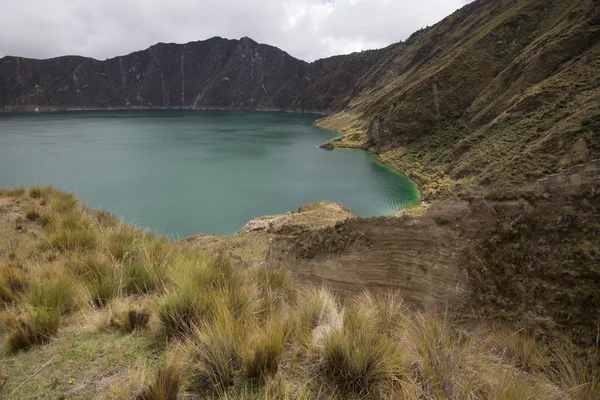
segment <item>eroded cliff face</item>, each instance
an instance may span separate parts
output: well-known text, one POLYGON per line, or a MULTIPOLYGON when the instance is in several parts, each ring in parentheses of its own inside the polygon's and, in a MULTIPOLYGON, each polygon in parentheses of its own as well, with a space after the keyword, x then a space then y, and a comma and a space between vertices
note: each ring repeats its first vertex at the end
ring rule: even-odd
POLYGON ((46 60, 35 60, 18 57, 5 57, 0 60, 0 109, 15 110, 78 108, 143 107, 193 108, 216 107, 222 108, 322 110, 340 109, 347 104, 355 89, 355 82, 379 60, 385 50, 376 50, 319 60, 311 64, 294 58, 276 47, 258 43, 249 38, 230 40, 216 37, 208 40, 193 42, 181 45, 160 43, 145 50, 103 61, 75 56, 62 57, 46 60))
POLYGON ((575 166, 521 188, 520 199, 498 199, 480 196, 463 196, 403 210, 396 217, 356 218, 341 204, 324 201, 309 204, 287 214, 254 219, 233 236, 197 234, 181 240, 182 244, 197 246, 211 253, 223 253, 245 265, 266 265, 270 268, 288 268, 299 282, 316 285, 326 285, 343 294, 366 290, 397 293, 406 301, 419 307, 444 309, 467 316, 484 315, 529 327, 546 335, 566 331, 579 343, 592 344, 600 316, 600 255, 598 244, 600 240, 600 160, 575 166))

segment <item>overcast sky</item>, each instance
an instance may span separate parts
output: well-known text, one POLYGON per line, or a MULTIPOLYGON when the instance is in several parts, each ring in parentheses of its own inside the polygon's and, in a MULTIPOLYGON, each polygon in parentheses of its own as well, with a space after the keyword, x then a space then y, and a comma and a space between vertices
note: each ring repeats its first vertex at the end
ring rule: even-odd
POLYGON ((380 48, 406 38, 413 32, 428 25, 432 25, 470 1, 466 0, 0 0, 0 57, 10 55, 37 58, 46 58, 70 54, 75 54, 104 59, 144 49, 158 42, 184 43, 219 36, 229 38, 248 36, 259 42, 274 45, 301 59, 309 61, 337 54, 343 54, 366 49, 380 48))

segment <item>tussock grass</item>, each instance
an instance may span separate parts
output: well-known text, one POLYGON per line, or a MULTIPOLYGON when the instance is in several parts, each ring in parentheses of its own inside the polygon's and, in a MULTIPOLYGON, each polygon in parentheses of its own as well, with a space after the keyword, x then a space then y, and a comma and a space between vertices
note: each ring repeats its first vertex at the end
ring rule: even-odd
POLYGON ((135 367, 129 370, 125 379, 114 384, 104 393, 96 398, 95 400, 125 400, 138 399, 139 396, 146 391, 149 385, 149 367, 140 360, 136 360, 135 367))
POLYGON ((511 367, 502 367, 494 369, 493 374, 490 373, 487 377, 490 386, 487 388, 488 398, 495 400, 511 400, 515 399, 524 400, 536 400, 540 399, 551 400, 557 400, 565 398, 562 393, 548 381, 545 380, 543 376, 533 376, 511 367))
POLYGON ((205 316, 209 316, 213 309, 214 303, 210 297, 204 292, 196 292, 193 287, 185 286, 179 290, 175 290, 166 294, 158 303, 158 316, 165 336, 169 338, 181 338, 191 333, 195 325, 199 324, 205 316))
POLYGON ((73 279, 63 274, 59 274, 49 279, 33 283, 25 293, 23 299, 23 303, 33 308, 40 309, 57 309, 61 315, 67 314, 80 307, 80 293, 78 289, 78 283, 73 279))
POLYGON ((193 385, 202 391, 211 390, 222 391, 234 383, 234 379, 241 364, 241 353, 246 331, 234 318, 226 307, 221 306, 217 312, 214 321, 210 323, 205 323, 196 327, 192 335, 188 340, 188 345, 191 361, 191 374, 193 385))
POLYGON ((0 189, 0 196, 5 197, 17 197, 21 196, 26 193, 26 189, 23 187, 17 187, 13 188, 5 189, 0 189))
POLYGON ((29 189, 29 196, 32 198, 36 199, 41 198, 44 190, 44 188, 39 186, 34 186, 29 189))
POLYGON ((73 194, 57 191, 49 190, 47 196, 48 200, 50 207, 58 212, 67 212, 72 210, 76 207, 77 203, 77 198, 73 194))
POLYGON ((549 374, 551 379, 566 391, 566 398, 574 400, 596 399, 600 398, 600 368, 597 358, 597 354, 578 354, 571 348, 564 346, 563 348, 559 348, 554 351, 552 365, 549 370, 549 374))
POLYGON ((333 328, 337 328, 341 326, 342 320, 339 302, 332 293, 323 288, 310 288, 301 293, 301 298, 296 307, 296 326, 293 332, 296 341, 309 350, 322 339, 323 334, 333 328))
POLYGON ((133 228, 121 223, 110 228, 105 230, 103 237, 103 241, 101 244, 113 260, 121 261, 136 252, 137 248, 136 245, 140 244, 143 239, 144 235, 133 228))
POLYGON ((69 213, 56 213, 48 217, 49 223, 47 227, 48 239, 47 243, 52 248, 62 251, 85 251, 94 249, 97 244, 97 237, 91 229, 86 218, 80 218, 78 215, 69 213))
POLYGON ((268 314, 277 312, 295 302, 297 298, 295 287, 292 276, 290 271, 281 269, 271 270, 265 267, 260 267, 255 270, 250 272, 254 278, 253 280, 257 282, 257 286, 258 293, 263 303, 262 308, 264 313, 268 314))
POLYGON ((15 310, 2 314, 1 322, 4 328, 4 337, 9 350, 14 351, 28 348, 34 345, 46 343, 57 333, 61 319, 61 314, 59 309, 55 308, 43 308, 25 307, 19 310, 15 310))
POLYGON ((41 216, 41 215, 37 209, 33 208, 34 209, 27 210, 25 215, 27 220, 32 221, 36 221, 40 220, 41 216))
POLYGON ((157 373, 153 381, 151 381, 150 385, 144 389, 136 396, 136 400, 178 400, 183 391, 183 385, 185 377, 182 365, 177 359, 177 356, 169 355, 159 368, 157 373))
POLYGON ((0 262, 0 329, 6 348, 13 351, 43 344, 52 346, 61 324, 73 331, 83 318, 102 321, 102 334, 113 334, 107 327, 128 333, 144 329, 143 335, 124 335, 120 338, 146 337, 156 345, 141 355, 143 367, 133 370, 107 392, 105 399, 167 399, 186 396, 208 398, 302 398, 503 399, 585 399, 598 397, 600 375, 593 356, 586 357, 572 350, 548 351, 547 345, 525 331, 478 329, 465 332, 452 325, 451 319, 433 312, 416 312, 405 305, 397 295, 366 293, 339 298, 326 288, 296 288, 289 270, 234 266, 223 256, 213 256, 130 227, 106 213, 72 203, 72 198, 51 188, 34 188, 17 200, 41 216, 24 221, 40 240, 32 246, 35 255, 11 247, 9 259, 0 262), (155 351, 170 351, 173 346, 182 346, 185 351, 170 354, 157 369, 155 351))
POLYGON ((123 309, 115 316, 111 320, 111 325, 127 333, 131 333, 139 329, 142 329, 147 327, 150 317, 150 312, 143 308, 136 307, 129 305, 123 309))
POLYGON ((28 286, 28 284, 25 272, 21 268, 8 263, 0 263, 0 304, 9 304, 15 302, 18 296, 26 290, 28 286))
POLYGON ((92 252, 80 256, 72 265, 72 270, 85 282, 87 289, 90 303, 95 307, 99 308, 103 307, 113 298, 119 295, 121 291, 123 279, 123 274, 121 266, 100 253, 92 252))
POLYGON ((402 369, 402 356, 397 345, 387 336, 373 329, 373 318, 361 309, 355 306, 344 309, 342 327, 333 329, 325 335, 322 344, 318 349, 320 370, 342 393, 351 393, 360 397, 368 395, 383 389, 383 385, 391 386, 400 377, 402 369))
POLYGON ((529 372, 541 371, 549 363, 549 357, 544 350, 544 346, 537 340, 533 334, 523 329, 516 330, 506 329, 497 329, 489 332, 485 332, 486 339, 492 346, 492 350, 509 363, 524 371, 529 372))
POLYGON ((166 238, 154 238, 145 233, 141 237, 136 249, 131 250, 129 253, 124 253, 124 258, 122 262, 124 277, 124 291, 131 294, 143 294, 155 291, 161 291, 164 287, 169 275, 169 271, 167 265, 171 260, 171 255, 172 249, 166 238))
POLYGON ((244 368, 244 373, 247 378, 263 381, 269 376, 275 374, 278 370, 281 356, 282 356, 290 331, 290 325, 284 315, 273 315, 266 323, 263 328, 258 330, 249 341, 248 345, 244 349, 241 355, 244 368))
POLYGON ((406 325, 401 343, 409 367, 421 384, 426 397, 431 398, 476 398, 481 396, 484 384, 487 368, 497 366, 498 360, 491 354, 480 350, 480 345, 470 337, 462 337, 454 333, 445 317, 435 314, 417 313, 406 325))

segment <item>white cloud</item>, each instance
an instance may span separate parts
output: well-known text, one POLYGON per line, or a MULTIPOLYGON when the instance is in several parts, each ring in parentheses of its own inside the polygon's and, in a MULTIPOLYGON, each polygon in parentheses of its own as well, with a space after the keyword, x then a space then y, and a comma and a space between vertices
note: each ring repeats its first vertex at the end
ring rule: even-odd
POLYGON ((407 38, 414 31, 436 22, 465 4, 464 0, 211 0, 0 0, 0 56, 11 55, 38 58, 46 58, 69 54, 76 54, 103 59, 144 49, 158 42, 172 42, 183 43, 218 36, 233 38, 248 36, 258 41, 279 47, 296 57, 309 61, 319 58, 372 48, 379 48, 407 38))

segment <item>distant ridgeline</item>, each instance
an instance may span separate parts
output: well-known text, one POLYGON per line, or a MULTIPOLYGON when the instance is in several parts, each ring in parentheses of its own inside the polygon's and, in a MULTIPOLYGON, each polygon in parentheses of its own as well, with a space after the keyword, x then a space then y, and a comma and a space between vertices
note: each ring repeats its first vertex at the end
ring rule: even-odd
POLYGON ((157 44, 145 50, 103 61, 77 56, 67 56, 44 60, 36 60, 10 56, 0 59, 0 109, 32 110, 36 107, 51 109, 86 107, 102 108, 121 107, 217 108, 321 110, 344 108, 355 93, 357 81, 381 59, 387 49, 369 51, 324 59, 309 63, 297 59, 275 47, 258 43, 246 37, 236 41, 215 37, 207 40, 180 44, 157 44))

